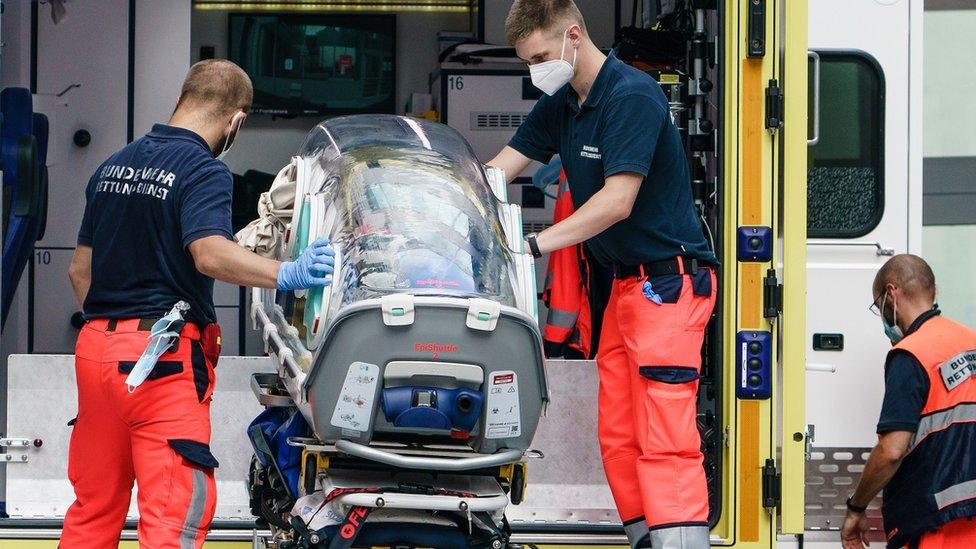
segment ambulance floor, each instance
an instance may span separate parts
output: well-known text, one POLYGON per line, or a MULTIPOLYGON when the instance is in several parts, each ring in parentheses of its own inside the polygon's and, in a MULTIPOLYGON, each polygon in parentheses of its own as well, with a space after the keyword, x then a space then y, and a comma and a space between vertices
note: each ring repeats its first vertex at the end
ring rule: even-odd
MULTIPOLYGON (((57 540, 34 540, 0 539, 0 549, 56 549, 58 544, 57 540)), ((222 541, 220 542, 206 542, 203 549, 252 549, 252 542, 234 542, 222 541)), ((625 549, 624 546, 551 546, 539 545, 537 549, 583 549, 625 549)), ((122 541, 119 546, 119 549, 139 549, 138 541, 122 541)))

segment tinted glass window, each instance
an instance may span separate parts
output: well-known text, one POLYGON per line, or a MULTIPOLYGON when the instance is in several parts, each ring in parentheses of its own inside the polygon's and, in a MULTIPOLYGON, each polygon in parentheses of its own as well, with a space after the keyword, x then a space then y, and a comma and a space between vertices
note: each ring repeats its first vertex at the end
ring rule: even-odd
MULTIPOLYGON (((820 111, 819 142, 811 147, 808 171, 808 235, 812 237, 828 237, 849 238, 861 236, 871 231, 879 222, 883 212, 884 81, 880 69, 874 60, 865 54, 852 52, 818 52, 821 60, 820 69, 819 107, 820 111)), ((813 61, 810 65, 810 120, 813 125, 814 78, 813 61)))

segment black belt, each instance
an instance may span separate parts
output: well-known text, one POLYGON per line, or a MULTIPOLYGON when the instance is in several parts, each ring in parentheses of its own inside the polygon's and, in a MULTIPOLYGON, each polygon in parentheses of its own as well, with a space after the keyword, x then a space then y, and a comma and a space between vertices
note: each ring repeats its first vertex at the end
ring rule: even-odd
MULTIPOLYGON (((160 318, 141 318, 139 320, 138 331, 151 331, 153 326, 160 318)), ((119 319, 109 319, 107 324, 106 331, 112 332, 116 330, 119 319)))
POLYGON ((700 267, 710 266, 709 264, 701 262, 696 258, 685 257, 680 257, 636 265, 631 265, 613 264, 614 278, 621 279, 633 277, 687 274, 692 275, 697 274, 700 267))

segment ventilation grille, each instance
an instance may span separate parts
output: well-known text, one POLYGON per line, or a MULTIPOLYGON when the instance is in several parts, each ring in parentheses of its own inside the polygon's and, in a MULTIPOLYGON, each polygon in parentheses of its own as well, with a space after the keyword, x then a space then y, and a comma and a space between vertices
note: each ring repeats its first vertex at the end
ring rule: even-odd
POLYGON ((529 113, 514 112, 475 112, 471 114, 471 130, 502 130, 517 129, 526 119, 529 113))
MULTIPOLYGON (((842 526, 846 511, 846 498, 853 490, 870 454, 870 448, 834 447, 813 447, 805 468, 805 530, 837 530, 842 526)), ((873 530, 882 529, 880 511, 881 499, 879 495, 868 507, 867 516, 873 530)))
POLYGON ((523 234, 538 233, 552 226, 552 223, 540 222, 523 222, 523 234))

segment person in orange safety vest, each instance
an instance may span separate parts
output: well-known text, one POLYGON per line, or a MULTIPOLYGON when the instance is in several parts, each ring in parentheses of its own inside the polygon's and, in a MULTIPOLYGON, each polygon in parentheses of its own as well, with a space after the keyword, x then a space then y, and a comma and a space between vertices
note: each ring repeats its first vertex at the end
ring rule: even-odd
POLYGON ((869 524, 865 514, 868 506, 880 490, 884 489, 881 511, 888 548, 951 549, 976 546, 976 377, 976 331, 942 316, 935 303, 936 287, 934 274, 928 264, 918 256, 903 254, 892 257, 879 271, 874 281, 872 311, 879 315, 885 332, 893 346, 885 362, 885 394, 878 427, 878 443, 872 451, 856 489, 847 502, 848 512, 840 533, 844 549, 862 549, 868 542, 869 524))

